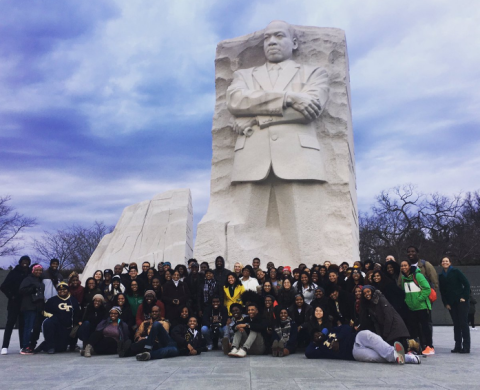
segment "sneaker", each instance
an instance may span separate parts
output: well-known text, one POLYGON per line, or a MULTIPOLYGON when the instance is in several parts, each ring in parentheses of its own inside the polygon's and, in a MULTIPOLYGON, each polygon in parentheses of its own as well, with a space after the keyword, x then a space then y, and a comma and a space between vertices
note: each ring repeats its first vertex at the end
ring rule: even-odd
POLYGON ((222 340, 222 349, 224 354, 227 355, 228 355, 229 351, 230 351, 230 347, 229 338, 227 337, 223 337, 222 340))
POLYGON ((228 352, 228 356, 236 356, 236 354, 237 354, 239 350, 235 347, 233 347, 233 348, 230 352, 229 354, 228 352))
POLYGON ((136 360, 139 361, 147 361, 151 359, 151 356, 149 352, 144 352, 136 355, 136 360))
POLYGON ((212 351, 213 347, 213 345, 211 344, 209 345, 207 345, 207 349, 208 351, 212 351))
POLYGON ((1 353, 1 355, 7 355, 8 353, 8 349, 6 348, 2 348, 1 353))
POLYGON ((394 356, 397 363, 403 365, 405 362, 405 352, 403 346, 400 342, 395 342, 394 345, 394 356))
POLYGON ((421 357, 416 355, 410 355, 406 361, 406 363, 411 364, 421 364, 421 357))
POLYGON ((436 354, 435 353, 435 352, 434 348, 432 348, 428 346, 422 351, 422 354, 427 356, 432 355, 436 354))
POLYGON ((241 347, 235 355, 235 357, 237 357, 242 358, 247 356, 247 351, 244 349, 242 348, 241 347))
POLYGON ((471 327, 472 332, 473 331, 476 331, 478 329, 475 327, 471 327))
POLYGON ((27 348, 23 348, 20 352, 20 354, 25 355, 33 355, 33 351, 28 347, 27 348))
POLYGON ((92 356, 92 353, 93 349, 92 345, 88 344, 87 344, 85 348, 83 356, 88 358, 92 356))

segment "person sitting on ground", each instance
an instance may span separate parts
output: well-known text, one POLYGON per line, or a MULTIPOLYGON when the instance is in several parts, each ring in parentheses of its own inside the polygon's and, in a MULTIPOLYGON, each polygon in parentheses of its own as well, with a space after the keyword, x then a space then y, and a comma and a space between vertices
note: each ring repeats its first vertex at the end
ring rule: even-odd
POLYGON ((351 302, 353 298, 351 299, 349 295, 344 291, 343 291, 339 285, 329 285, 327 289, 327 294, 329 297, 329 315, 332 316, 333 321, 333 325, 349 324, 353 317, 352 311, 353 305, 351 302))
POLYGON ((265 347, 267 324, 259 312, 258 305, 251 302, 247 308, 248 317, 245 318, 244 322, 235 325, 235 332, 232 344, 232 350, 228 355, 232 357, 245 357, 247 354, 252 355, 261 355, 265 353, 265 347))
POLYGON ((297 326, 298 330, 298 343, 299 347, 303 347, 307 345, 309 341, 309 335, 306 326, 312 315, 313 311, 310 305, 305 302, 302 294, 295 294, 295 303, 288 308, 289 315, 295 322, 297 326))
POLYGON ((101 321, 104 320, 107 315, 107 310, 105 306, 105 300, 102 294, 98 294, 93 297, 92 301, 85 309, 77 331, 77 336, 83 343, 82 351, 84 350, 89 338, 96 328, 101 321))
POLYGON ((177 348, 180 355, 187 356, 191 356, 200 355, 201 353, 206 351, 206 344, 205 340, 202 335, 202 332, 198 330, 198 322, 196 317, 190 317, 186 326, 184 325, 179 325, 172 329, 172 338, 177 344, 177 348))
MULTIPOLYGON (((151 309, 155 306, 158 306, 160 309, 160 316, 161 320, 165 320, 165 308, 163 304, 160 300, 157 300, 155 293, 151 290, 147 290, 144 295, 144 298, 142 303, 139 307, 136 314, 136 322, 137 328, 144 321, 150 318, 151 309)), ((168 326, 167 326, 166 330, 169 331, 168 326)))
POLYGON ((179 316, 181 308, 186 305, 190 297, 190 293, 187 284, 180 280, 181 276, 179 270, 175 270, 172 275, 172 280, 166 282, 163 288, 163 295, 162 299, 165 304, 165 316, 171 323, 179 316))
POLYGON ((160 322, 157 321, 152 324, 150 331, 146 340, 144 349, 145 351, 136 355, 136 361, 144 361, 169 358, 178 356, 179 354, 175 341, 170 337, 168 333, 160 322))
POLYGON ((298 332, 296 323, 289 315, 287 309, 283 308, 276 310, 277 313, 272 334, 272 357, 280 357, 287 356, 295 352, 297 345, 297 336, 298 332))
MULTIPOLYGON (((134 342, 132 343, 128 340, 123 342, 119 349, 119 357, 123 357, 134 356, 141 353, 145 351, 145 347, 147 343, 147 340, 151 330, 154 323, 158 322, 163 325, 169 325, 165 321, 161 321, 160 314, 161 316, 161 311, 160 307, 156 306, 151 307, 150 318, 143 321, 137 329, 133 338, 134 342)), ((158 347, 158 343, 154 343, 154 349, 158 347)))
POLYGON ((331 333, 325 334, 316 330, 313 336, 313 342, 309 345, 305 351, 305 356, 309 359, 326 359, 351 360, 374 363, 421 364, 420 356, 410 354, 406 355, 403 347, 401 343, 397 342, 392 346, 385 342, 381 337, 370 331, 366 330, 355 333, 349 325, 342 325, 331 329, 331 333))
POLYGON ((309 340, 307 344, 311 342, 314 333, 318 331, 321 332, 327 332, 333 327, 328 317, 325 313, 324 307, 318 306, 313 309, 313 314, 309 320, 303 325, 307 335, 309 336, 309 340))
POLYGON ((267 322, 267 331, 268 335, 272 335, 275 319, 276 314, 275 308, 279 306, 272 295, 267 295, 264 299, 264 306, 261 312, 263 316, 263 317, 267 322))
POLYGON ((78 325, 81 317, 80 306, 77 300, 69 292, 67 282, 59 282, 57 286, 57 295, 47 300, 44 307, 44 314, 46 318, 43 323, 44 342, 41 343, 37 349, 45 351, 51 354, 58 352, 65 352, 70 345, 72 352, 75 348, 76 338, 70 336, 73 328, 78 325))
POLYGON ((206 343, 207 349, 209 351, 218 349, 218 345, 219 339, 222 339, 228 332, 226 325, 228 317, 228 310, 221 304, 220 297, 216 296, 212 300, 212 305, 206 308, 203 313, 201 332, 206 343))
POLYGON ((120 307, 122 312, 119 318, 128 325, 129 329, 129 334, 132 335, 134 334, 137 327, 136 324, 136 318, 132 314, 131 308, 130 308, 128 300, 124 293, 120 293, 113 298, 112 307, 116 306, 120 307))
POLYGON ((102 320, 89 338, 85 349, 82 353, 84 357, 91 357, 93 352, 99 355, 108 355, 117 354, 121 344, 129 338, 129 332, 128 325, 119 318, 121 314, 121 309, 118 307, 113 307, 109 312, 109 318, 102 320))
POLYGON ((187 325, 188 323, 188 319, 194 315, 188 306, 183 306, 180 310, 180 312, 179 316, 173 319, 170 323, 170 329, 180 324, 183 325, 187 325))
POLYGON ((368 315, 373 322, 375 327, 375 333, 382 337, 384 341, 392 345, 396 340, 402 343, 406 350, 408 346, 407 340, 411 337, 403 320, 381 292, 371 285, 367 285, 362 287, 362 294, 360 314, 360 322, 363 323, 367 321, 361 317, 368 315))
POLYGON ((228 329, 228 333, 226 333, 222 339, 222 350, 226 356, 231 350, 232 343, 235 331, 236 324, 243 322, 247 316, 243 311, 243 306, 237 303, 233 303, 230 308, 232 315, 227 319, 226 328, 228 329))

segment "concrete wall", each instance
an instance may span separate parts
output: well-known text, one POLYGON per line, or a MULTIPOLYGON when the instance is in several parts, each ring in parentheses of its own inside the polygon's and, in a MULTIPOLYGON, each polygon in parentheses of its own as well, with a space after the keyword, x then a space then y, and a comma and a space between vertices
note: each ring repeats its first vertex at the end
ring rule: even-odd
MULTIPOLYGON (((480 266, 460 266, 459 268, 467 277, 470 282, 474 298, 480 303, 480 266)), ((449 313, 442 304, 440 295, 433 307, 433 313, 432 311, 434 325, 451 325, 452 323, 449 313)), ((7 300, 3 293, 0 293, 0 330, 5 327, 7 315, 7 300)), ((0 270, 0 284, 2 283, 9 271, 0 270)), ((480 305, 479 308, 476 312, 475 317, 475 322, 480 325, 480 305)), ((440 271, 440 267, 437 267, 438 274, 440 271)))

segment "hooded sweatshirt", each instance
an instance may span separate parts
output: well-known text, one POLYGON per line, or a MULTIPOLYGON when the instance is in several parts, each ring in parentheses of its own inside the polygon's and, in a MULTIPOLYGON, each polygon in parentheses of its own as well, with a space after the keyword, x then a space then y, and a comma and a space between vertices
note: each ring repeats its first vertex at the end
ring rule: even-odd
POLYGON ((0 287, 0 289, 5 295, 8 299, 8 308, 15 306, 19 306, 21 302, 22 297, 19 291, 20 286, 23 280, 28 276, 29 272, 30 272, 28 267, 25 271, 19 264, 11 271, 10 271, 0 287))
POLYGON ((52 318, 58 322, 65 328, 71 328, 76 325, 77 325, 81 318, 80 313, 80 306, 76 298, 69 294, 66 298, 62 298, 57 295, 47 300, 46 304, 45 302, 44 313, 45 317, 52 318))
POLYGON ((214 278, 217 282, 219 286, 219 289, 222 290, 225 285, 227 277, 231 270, 225 269, 225 260, 220 255, 215 261, 214 278), (217 268, 216 264, 217 260, 217 259, 221 260, 222 264, 221 266, 217 268))

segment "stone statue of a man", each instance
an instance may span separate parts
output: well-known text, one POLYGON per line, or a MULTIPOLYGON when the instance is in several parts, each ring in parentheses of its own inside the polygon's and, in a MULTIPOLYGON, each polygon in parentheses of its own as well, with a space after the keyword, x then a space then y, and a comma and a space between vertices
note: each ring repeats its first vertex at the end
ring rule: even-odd
MULTIPOLYGON (((320 116, 328 98, 328 76, 325 69, 299 64, 292 60, 293 52, 298 46, 294 30, 287 22, 273 20, 264 31, 264 51, 267 62, 262 66, 235 71, 233 81, 227 91, 227 107, 235 117, 234 131, 238 134, 231 181, 235 187, 236 218, 230 221, 229 227, 233 228, 237 243, 252 247, 261 247, 266 238, 258 231, 268 234, 267 224, 271 227, 271 234, 278 234, 276 241, 286 248, 291 255, 311 257, 304 253, 317 246, 320 241, 314 225, 319 223, 321 212, 309 210, 319 197, 318 188, 326 178, 319 144, 313 122, 320 116)), ((310 254, 317 253, 320 248, 315 248, 310 254)))
POLYGON ((265 180, 270 174, 283 180, 306 180, 325 181, 325 175, 322 158, 315 130, 311 123, 321 114, 328 97, 328 76, 325 70, 315 67, 298 64, 291 59, 294 51, 298 46, 293 28, 284 21, 273 21, 266 28, 264 34, 264 51, 267 61, 264 65, 248 69, 239 70, 234 73, 234 79, 227 91, 227 105, 229 110, 236 118, 234 129, 239 135, 235 147, 235 156, 231 182, 253 182, 265 180))

